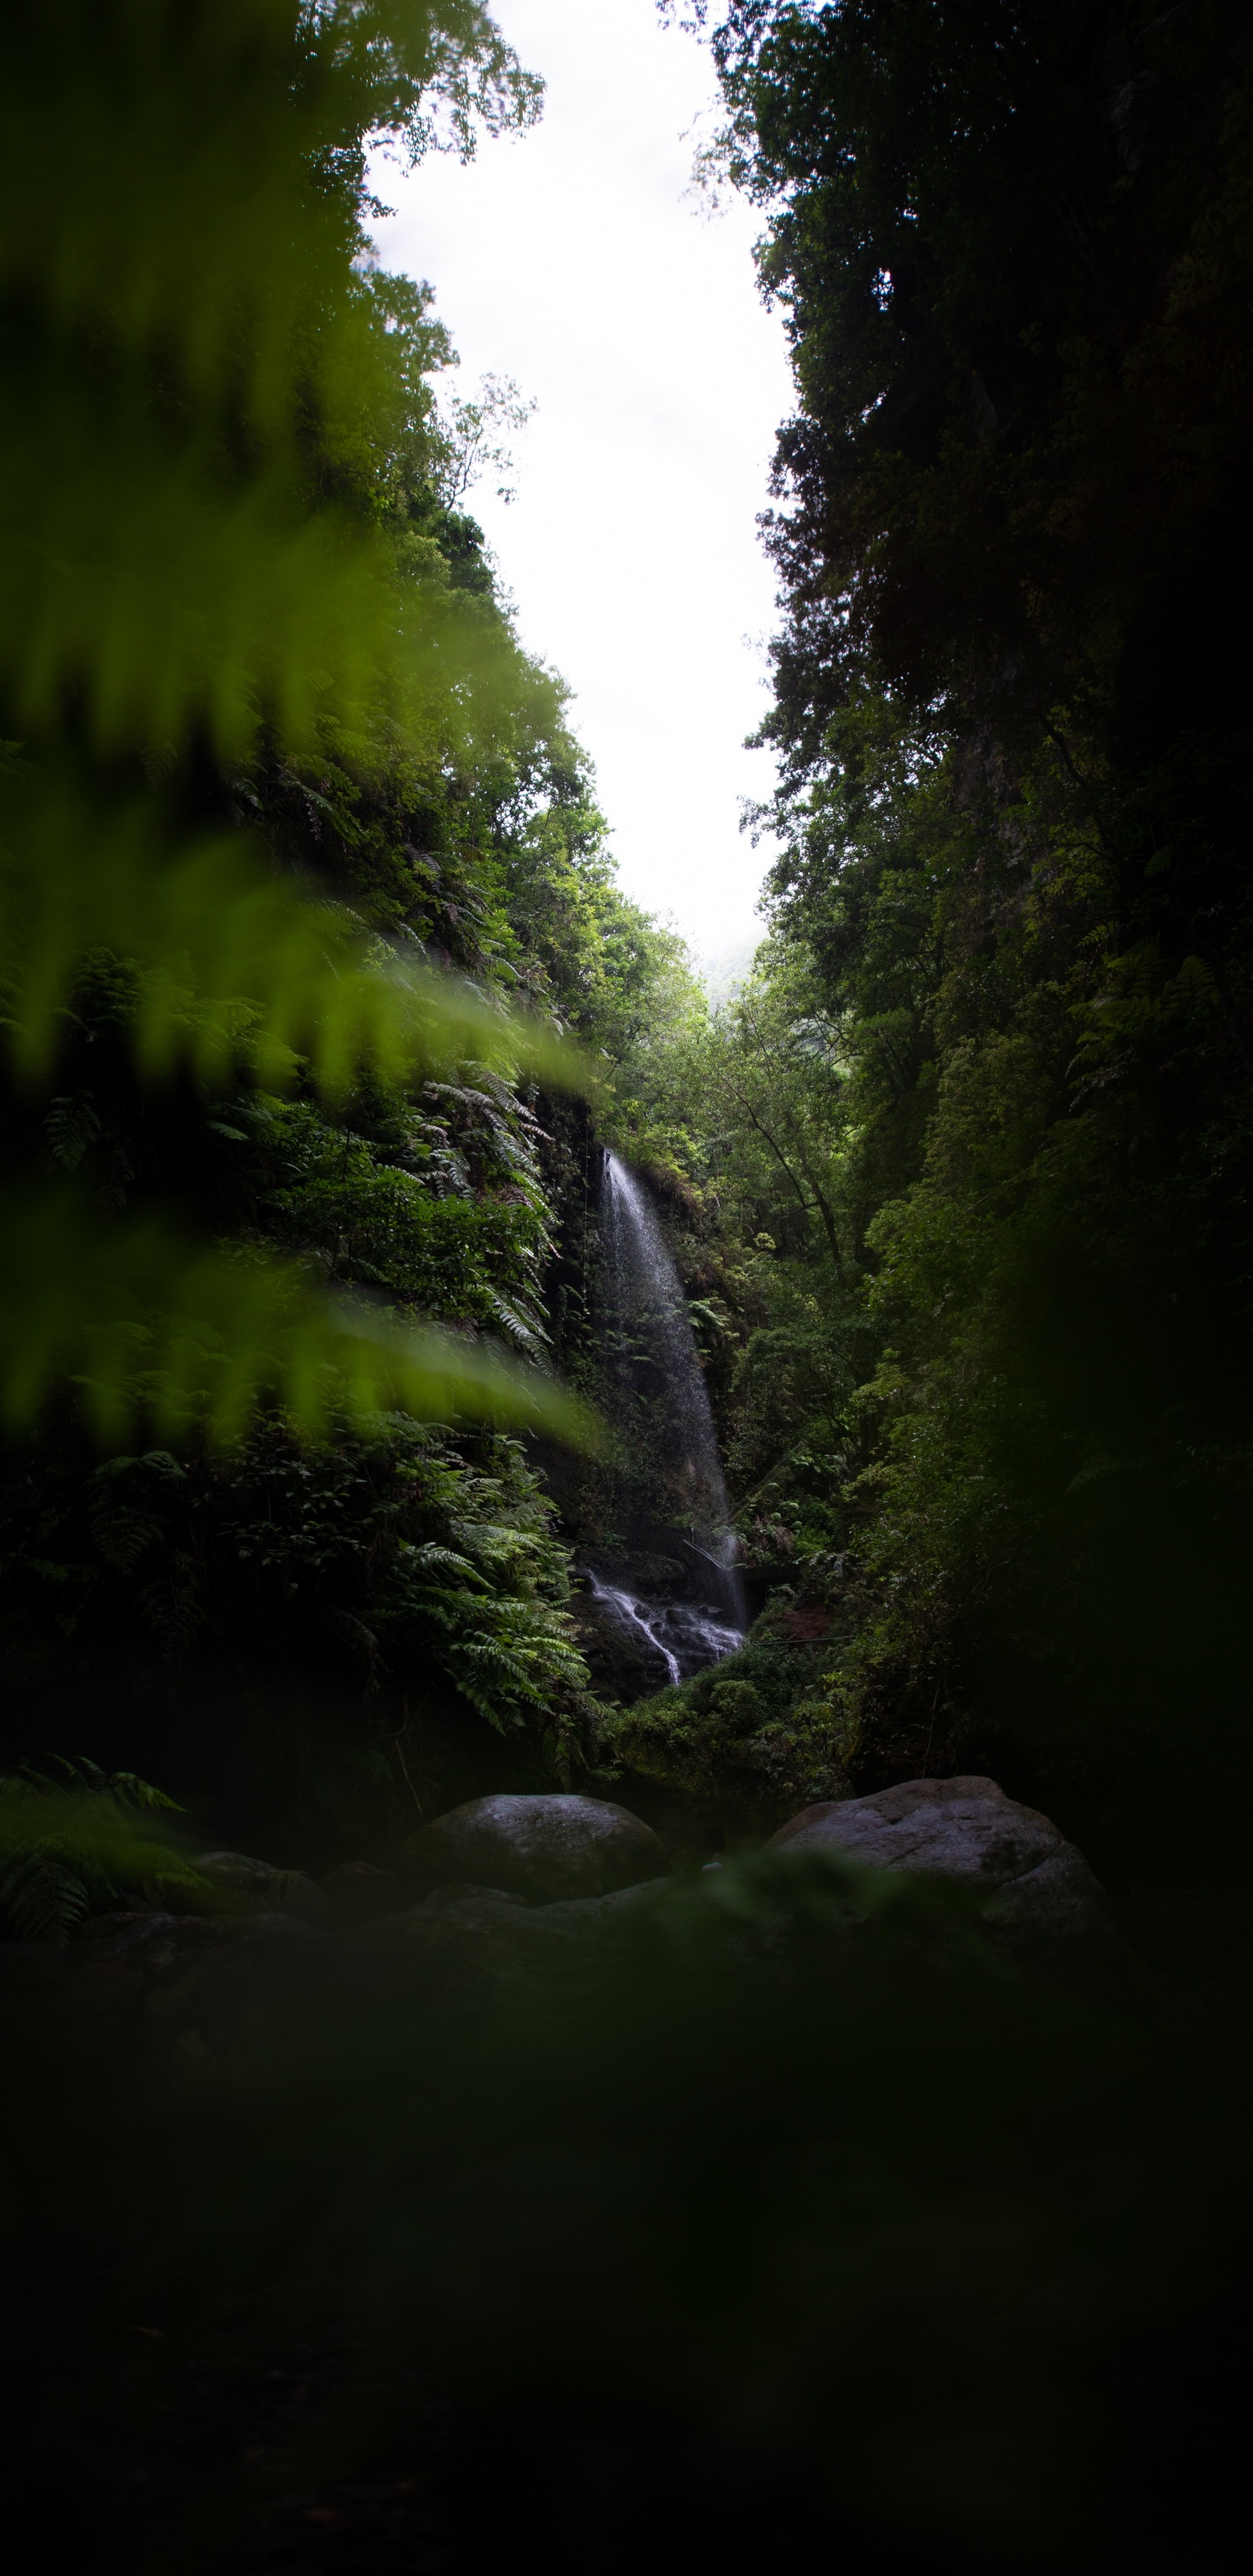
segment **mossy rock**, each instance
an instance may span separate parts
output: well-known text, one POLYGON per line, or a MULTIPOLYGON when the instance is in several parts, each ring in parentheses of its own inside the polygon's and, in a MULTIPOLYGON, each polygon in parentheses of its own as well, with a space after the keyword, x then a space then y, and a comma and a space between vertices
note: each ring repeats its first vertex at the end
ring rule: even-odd
POLYGON ((611 1719, 602 1738, 602 1752, 626 1775, 695 1803, 735 1829, 767 1830, 798 1806, 849 1793, 847 1729, 820 1684, 829 1649, 795 1645, 758 1626, 740 1651, 681 1685, 640 1700, 611 1719))

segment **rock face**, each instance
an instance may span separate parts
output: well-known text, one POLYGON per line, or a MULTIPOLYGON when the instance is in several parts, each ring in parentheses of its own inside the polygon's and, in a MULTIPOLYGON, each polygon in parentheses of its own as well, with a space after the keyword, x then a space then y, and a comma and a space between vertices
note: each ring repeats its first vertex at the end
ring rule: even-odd
POLYGON ((406 1875, 428 1889, 454 1882, 501 1891, 535 1904, 602 1896, 665 1874, 668 1862, 653 1829, 621 1806, 571 1795, 497 1794, 473 1800, 438 1818, 411 1838, 405 1848, 406 1875))
POLYGON ((863 1798, 811 1805, 778 1830, 768 1847, 795 1852, 835 1848, 876 1867, 934 1872, 973 1883, 989 1893, 988 1921, 1006 1947, 1024 1952, 1122 1947, 1106 1911, 1101 1888, 1084 1858, 1047 1817, 1008 1798, 991 1778, 971 1774, 943 1780, 915 1780, 863 1798))
POLYGON ((364 1862, 347 1862, 333 1868, 323 1882, 323 1889, 333 1909, 333 1921, 338 1926, 368 1921, 385 1914, 399 1902, 395 1873, 364 1862))

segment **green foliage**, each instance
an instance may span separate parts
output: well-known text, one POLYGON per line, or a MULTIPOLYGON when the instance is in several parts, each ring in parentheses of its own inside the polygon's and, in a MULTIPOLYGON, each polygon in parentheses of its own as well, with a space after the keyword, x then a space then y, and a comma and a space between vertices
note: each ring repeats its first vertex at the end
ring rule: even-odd
POLYGON ((711 1023, 705 1081, 709 1109, 722 1103, 722 1125, 734 1135, 734 1147, 719 1158, 732 1188, 759 1216, 763 1208, 774 1213, 774 1235, 803 1249, 818 1268, 829 1263, 837 1289, 844 1269, 837 1215, 843 1161, 847 1067, 841 1060, 841 1032, 828 1015, 802 957, 763 951, 754 970, 711 1023))
POLYGON ((6 85, 5 230, 10 322, 21 364, 9 370, 3 484, 9 582, 0 648, 21 726, 59 729, 62 690, 75 687, 91 735, 117 749, 148 741, 168 752, 203 727, 228 758, 252 751, 262 722, 309 749, 326 721, 368 731, 372 710, 404 681, 411 639, 428 680, 440 645, 424 600, 407 613, 360 485, 378 406, 392 403, 393 370, 380 303, 356 272, 366 136, 385 133, 419 150, 441 92, 466 139, 476 91, 492 122, 525 120, 536 100, 482 9, 462 4, 302 10, 291 0, 235 0, 226 8, 123 5, 107 22, 69 0, 10 44, 6 85), (54 91, 67 141, 66 177, 40 221, 32 221, 31 138, 54 91))
POLYGON ((312 1449, 274 1423, 226 1451, 117 1455, 89 1469, 70 1438, 32 1453, 0 1502, 0 1629, 12 1680, 43 1698, 62 1667, 84 1678, 121 1662, 128 1679, 131 1731, 155 1704, 167 1760, 196 1783, 215 1759, 238 1781, 244 1805, 263 1787, 280 1834, 353 1830, 376 1839, 466 1769, 454 1737, 485 1724, 524 1757, 529 1743, 551 1776, 570 1776, 594 1751, 596 1716, 570 1616, 567 1554, 554 1532, 552 1506, 517 1443, 486 1429, 469 1440, 395 1416, 376 1416, 355 1436, 341 1421, 312 1449), (298 1710, 294 1741, 281 1714, 265 1715, 277 1696, 298 1710), (198 1711, 190 1737, 175 1715, 187 1703, 198 1711), (238 1749, 230 1720, 234 1704, 244 1711, 238 1749))
POLYGON ((857 1713, 848 1699, 836 1700, 830 1668, 841 1640, 811 1632, 831 1625, 794 1612, 792 1590, 775 1594, 742 1648, 685 1682, 610 1717, 601 1734, 606 1759, 622 1765, 629 1776, 679 1796, 701 1815, 722 1818, 737 1837, 768 1832, 801 1806, 847 1794, 861 1744, 857 1713))
POLYGON ((250 1118, 278 1186, 267 1190, 264 1205, 273 1223, 290 1240, 324 1254, 334 1277, 360 1282, 424 1311, 495 1326, 531 1356, 541 1356, 546 1337, 539 1309, 542 1265, 549 1252, 548 1209, 536 1164, 541 1131, 522 1103, 484 1068, 476 1082, 428 1084, 418 1098, 375 1091, 354 1105, 351 1120, 333 1127, 311 1107, 271 1104, 259 1129, 255 1104, 250 1118))
POLYGON ((396 798, 398 778, 474 776, 507 759, 517 733, 555 721, 556 686, 527 662, 483 582, 455 578, 472 541, 438 496, 445 447, 426 377, 452 354, 420 290, 381 280, 367 255, 365 156, 371 138, 417 153, 440 128, 468 152, 476 114, 491 129, 528 122, 539 94, 475 0, 304 9, 291 0, 233 0, 224 8, 140 0, 100 16, 67 0, 5 42, 0 519, 8 574, 0 610, 0 717, 9 740, 0 817, 0 909, 15 1270, 4 1315, 7 1418, 28 1420, 54 1390, 80 1386, 101 1436, 124 1439, 146 1407, 159 1437, 196 1418, 229 1437, 268 1400, 316 1436, 334 1406, 542 1410, 538 1378, 510 1397, 499 1365, 320 1304, 313 1286, 262 1252, 218 1254, 178 1199, 182 1176, 148 1167, 151 1208, 120 1213, 116 1172, 106 1203, 48 1188, 28 1133, 36 1110, 54 1155, 75 1169, 108 1132, 88 1086, 68 1076, 109 981, 111 1044, 141 1098, 188 1082, 203 1104, 243 1079, 341 1101, 367 1076, 394 1088, 472 1057, 500 1073, 579 1079, 547 1025, 506 1018, 500 997, 435 974, 404 914, 374 919, 313 885, 303 855, 267 832, 278 781, 356 847, 371 841, 370 802, 396 798), (30 147, 54 90, 68 159, 43 221, 31 224, 30 147))
POLYGON ((187 1499, 196 1557, 218 1553, 233 1571, 218 1588, 217 1614, 256 1651, 300 1653, 311 1617, 332 1647, 348 1654, 374 1689, 387 1676, 421 1703, 432 1700, 441 1682, 498 1731, 518 1730, 537 1712, 568 1760, 585 1714, 586 1674, 564 1606, 569 1594, 564 1552, 551 1534, 551 1508, 516 1445, 497 1436, 475 1462, 459 1458, 441 1436, 396 1424, 369 1441, 344 1440, 308 1459, 275 1433, 253 1443, 236 1467, 197 1481, 187 1499))
POLYGON ((775 703, 761 731, 780 759, 770 932, 740 1004, 726 1005, 684 1062, 707 1269, 717 1242, 728 1340, 718 1388, 741 1528, 756 1562, 791 1571, 801 1599, 835 1619, 823 1691, 833 1752, 851 1728, 855 1779, 975 1759, 1054 1795, 1172 1799, 1185 1765, 1201 1781, 1245 1759, 1228 1718, 1238 1692, 1253 1458, 1248 1221, 1253 968, 1242 815, 1253 748, 1238 644, 1248 572, 1249 18, 1227 0, 1189 12, 1136 7, 1099 32, 1082 5, 937 11, 916 0, 851 0, 841 8, 743 0, 709 16, 728 120, 710 164, 762 207, 761 281, 785 313, 799 402, 780 438, 768 542, 782 582, 775 703))
POLYGON ((129 1894, 167 1904, 203 1901, 210 1893, 207 1882, 174 1850, 159 1840, 151 1819, 176 1803, 129 1771, 106 1774, 89 1760, 60 1757, 46 1771, 31 1763, 0 1781, 0 1913, 8 1938, 66 1946, 88 1915, 111 1909, 129 1894))
POLYGON ((577 1442, 596 1437, 589 1416, 576 1400, 509 1370, 497 1355, 438 1333, 407 1329, 387 1311, 344 1299, 338 1308, 326 1302, 307 1273, 247 1244, 199 1248, 154 1215, 102 1229, 91 1201, 66 1189, 10 1196, 7 1266, 0 1301, 4 1343, 0 1406, 11 1428, 22 1429, 61 1387, 74 1386, 89 1424, 105 1446, 124 1441, 139 1414, 163 1438, 200 1428, 214 1442, 234 1442, 268 1401, 308 1436, 321 1435, 339 1412, 358 1422, 397 1406, 435 1418, 450 1411, 526 1420, 538 1418, 577 1442))
POLYGON ((343 905, 315 902, 282 881, 239 833, 171 850, 152 799, 120 806, 93 800, 45 772, 11 773, 0 815, 0 933, 4 940, 5 1032, 19 1080, 45 1082, 57 1059, 64 1021, 94 961, 125 959, 131 971, 131 1032, 137 1065, 143 1077, 167 1077, 185 1064, 211 1088, 246 1069, 271 1088, 307 1073, 325 1097, 340 1098, 366 1068, 387 1083, 473 1053, 557 1083, 578 1081, 578 1059, 542 1025, 508 1017, 471 986, 434 974, 419 955, 384 950, 343 905))

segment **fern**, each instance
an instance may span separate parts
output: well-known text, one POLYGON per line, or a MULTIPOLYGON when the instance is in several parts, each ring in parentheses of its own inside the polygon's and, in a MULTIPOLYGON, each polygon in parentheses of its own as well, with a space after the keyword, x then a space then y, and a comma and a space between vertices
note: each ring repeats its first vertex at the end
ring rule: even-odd
MULTIPOLYGON (((55 1755, 50 1758, 54 1769, 73 1785, 89 1790, 93 1795, 111 1798, 121 1806, 147 1812, 165 1811, 182 1812, 177 1801, 130 1771, 106 1772, 87 1756, 70 1757, 55 1755)), ((41 1786, 43 1780, 34 1763, 23 1767, 23 1776, 41 1786)))
POLYGON ((130 1017, 136 1055, 145 1072, 165 1076, 186 1062, 207 1082, 222 1083, 242 1064, 272 1088, 287 1088, 296 1077, 298 1049, 320 1089, 340 1096, 366 1065, 383 1081, 407 1081, 423 1070, 476 1056, 507 1071, 526 1070, 557 1086, 573 1087, 584 1077, 579 1053, 543 1026, 492 1006, 474 987, 368 937, 346 907, 315 901, 275 875, 258 850, 239 832, 172 846, 150 800, 108 804, 66 770, 12 762, 0 791, 0 989, 6 997, 5 1036, 17 1070, 29 1081, 45 1078, 55 1060, 65 1017, 92 954, 135 961, 130 1017))
MULTIPOLYGON (((5 1064, 57 1162, 86 1174, 98 1111, 56 1075, 88 983, 115 983, 114 1027, 141 1086, 189 1074, 204 1092, 248 1079, 275 1093, 304 1083, 339 1101, 366 1075, 400 1086, 473 1058, 499 1076, 578 1082, 579 1064, 551 1036, 370 931, 241 829, 206 828, 260 764, 327 763, 345 780, 380 781, 402 760, 438 778, 499 753, 537 692, 559 702, 493 606, 455 584, 433 539, 396 519, 385 467, 430 410, 419 363, 448 351, 418 289, 385 290, 365 255, 366 145, 384 136, 409 153, 533 117, 539 92, 475 0, 67 0, 6 19, 0 83, 0 720, 10 739, 0 791, 0 1006, 5 1064), (62 163, 55 191, 38 174, 53 99, 62 163)), ((0 1417, 24 1426, 59 1388, 73 1387, 105 1442, 198 1427, 229 1440, 268 1402, 307 1434, 384 1405, 538 1420, 577 1435, 581 1416, 536 1376, 366 1310, 328 1307, 310 1270, 193 1240, 171 1215, 118 1213, 131 1173, 77 1193, 30 1171, 5 1189, 7 1268, 0 1289, 0 1417)))
POLYGON ((196 1247, 162 1217, 132 1216, 103 1229, 91 1200, 68 1185, 34 1186, 9 1197, 5 1264, 0 1272, 0 1418, 16 1430, 30 1423, 60 1384, 73 1383, 95 1435, 110 1445, 122 1444, 144 1422, 162 1439, 198 1428, 218 1443, 236 1440, 260 1407, 272 1402, 305 1437, 318 1437, 337 1416, 362 1425, 390 1408, 437 1420, 458 1414, 504 1421, 541 1423, 574 1444, 596 1446, 596 1423, 583 1404, 534 1371, 511 1368, 489 1349, 431 1329, 408 1328, 384 1307, 329 1302, 310 1273, 249 1246, 196 1247))
POLYGON ((265 719, 289 745, 314 741, 325 718, 363 729, 410 656, 427 697, 448 638, 400 615, 389 550, 356 491, 400 391, 383 308, 357 266, 366 135, 390 133, 413 149, 432 136, 442 101, 463 149, 470 147, 475 109, 489 125, 527 121, 539 101, 484 10, 469 0, 321 0, 111 0, 51 0, 7 27, 0 101, 0 278, 23 316, 22 365, 8 368, 0 401, 0 522, 7 578, 0 604, 0 657, 24 725, 59 727, 63 689, 72 687, 99 742, 168 744, 206 725, 219 749, 250 753, 265 719), (39 144, 54 98, 63 163, 55 192, 42 183, 39 144))
POLYGON ((67 1945, 86 1916, 94 1894, 107 1898, 115 1891, 84 1859, 67 1857, 65 1846, 55 1841, 37 1841, 0 1858, 0 1907, 12 1938, 67 1945))
POLYGON ((212 404, 233 374, 249 419, 259 428, 288 428, 311 396, 333 420, 350 421, 378 401, 380 367, 365 326, 369 305, 342 257, 354 234, 334 165, 361 161, 364 134, 387 135, 411 157, 442 140, 468 157, 477 131, 524 127, 538 113, 542 84, 525 72, 478 0, 108 0, 47 0, 15 17, 5 36, 6 79, 0 90, 0 281, 35 293, 63 330, 96 329, 103 313, 118 346, 140 358, 158 347, 188 386, 212 404), (56 190, 47 189, 44 147, 49 101, 56 100, 61 169, 56 190))
POLYGON ((129 1771, 107 1774, 87 1758, 52 1757, 53 1779, 30 1762, 0 1781, 0 1914, 11 1938, 66 1946, 89 1914, 108 1910, 130 1894, 155 1893, 187 1904, 211 1900, 209 1883, 170 1846, 157 1839, 147 1819, 158 1810, 173 1810, 176 1802, 129 1771))

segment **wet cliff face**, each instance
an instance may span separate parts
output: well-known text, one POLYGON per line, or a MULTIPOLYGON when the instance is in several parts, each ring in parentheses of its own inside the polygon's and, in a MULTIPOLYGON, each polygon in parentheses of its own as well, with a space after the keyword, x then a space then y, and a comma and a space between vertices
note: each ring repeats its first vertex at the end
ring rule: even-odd
POLYGON ((680 1556, 632 1549, 616 1555, 606 1551, 587 1551, 580 1569, 587 1587, 577 1606, 581 1639, 599 1689, 624 1704, 688 1678, 740 1645, 743 1628, 726 1602, 680 1556))

